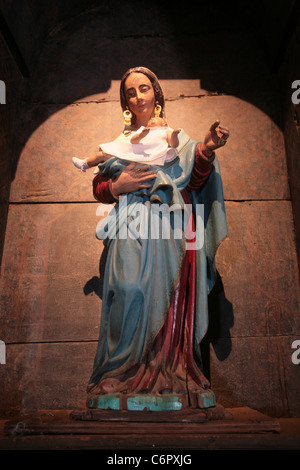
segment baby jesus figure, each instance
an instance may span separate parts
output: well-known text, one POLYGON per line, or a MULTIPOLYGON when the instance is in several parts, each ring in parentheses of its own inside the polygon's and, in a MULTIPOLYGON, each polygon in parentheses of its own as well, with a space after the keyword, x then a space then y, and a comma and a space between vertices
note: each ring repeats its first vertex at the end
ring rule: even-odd
POLYGON ((169 127, 164 119, 160 117, 155 117, 150 119, 146 127, 140 127, 135 133, 127 135, 123 134, 115 140, 111 142, 99 145, 99 151, 96 155, 81 159, 75 157, 71 158, 75 166, 83 171, 104 162, 110 158, 115 157, 125 160, 135 162, 162 166, 166 163, 172 161, 177 156, 177 152, 176 148, 179 144, 178 135, 180 129, 173 130, 169 127))

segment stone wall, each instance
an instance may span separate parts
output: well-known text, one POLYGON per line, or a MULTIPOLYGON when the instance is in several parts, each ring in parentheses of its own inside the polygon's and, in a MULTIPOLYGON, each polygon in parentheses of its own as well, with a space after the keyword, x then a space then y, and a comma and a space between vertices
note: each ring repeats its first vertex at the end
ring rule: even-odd
POLYGON ((298 262, 300 267, 300 157, 300 98, 300 92, 296 92, 296 90, 292 85, 294 81, 298 81, 297 89, 299 90, 300 86, 300 21, 298 16, 298 23, 295 21, 295 28, 291 33, 289 37, 287 46, 279 72, 281 87, 283 112, 285 143, 291 193, 293 204, 293 211, 295 227, 295 234, 298 257, 298 262), (294 102, 292 100, 292 96, 295 91, 294 102))
POLYGON ((0 266, 2 256, 6 225, 9 198, 10 186, 13 177, 14 169, 14 164, 16 160, 15 152, 16 146, 16 135, 18 123, 18 114, 23 78, 6 44, 2 35, 0 33, 0 79, 5 83, 5 104, 0 104, 0 165, 1 169, 0 174, 0 266))
MULTIPOLYGON (((225 6, 219 2, 172 12, 155 1, 140 11, 141 2, 123 2, 86 9, 78 2, 62 4, 55 2, 55 9, 44 2, 2 2, 1 6, 9 28, 15 38, 16 48, 10 52, 6 43, 2 43, 5 70, 2 74, 8 85, 8 104, 1 107, 2 132, 1 163, 4 169, 1 181, 5 214, 11 179, 8 217, 2 267, 0 337, 7 345, 7 363, 1 366, 1 415, 41 409, 67 409, 83 405, 98 338, 101 301, 102 264, 102 245, 94 236, 99 219, 91 191, 92 174, 77 173, 71 163, 71 156, 92 153, 101 141, 110 140, 121 131, 122 119, 118 94, 119 79, 126 69, 136 64, 148 66, 159 76, 165 93, 167 118, 170 125, 182 127, 193 139, 201 139, 211 122, 218 118, 231 129, 230 143, 218 152, 224 187, 229 236, 220 247, 217 257, 219 280, 210 298, 210 328, 202 348, 206 369, 219 402, 227 406, 248 406, 276 416, 299 416, 299 367, 291 362, 292 342, 300 337, 299 313, 299 284, 291 194, 295 194, 288 171, 285 150, 289 153, 295 139, 283 122, 278 74, 274 67, 278 56, 270 47, 272 40, 264 35, 263 24, 270 7, 267 2, 260 3, 261 16, 257 16, 252 2, 246 2, 241 11, 237 3, 225 6), (22 74, 22 62, 29 74, 22 74), (16 49, 21 54, 16 62, 16 49)), ((282 22, 275 15, 268 25, 278 52, 282 44, 290 11, 278 9, 282 22)))

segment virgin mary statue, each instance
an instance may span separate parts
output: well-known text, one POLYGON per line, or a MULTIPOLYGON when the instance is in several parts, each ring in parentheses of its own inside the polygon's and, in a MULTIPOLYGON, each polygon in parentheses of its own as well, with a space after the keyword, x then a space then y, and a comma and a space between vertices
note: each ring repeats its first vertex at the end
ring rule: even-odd
MULTIPOLYGON (((162 159, 159 164, 151 164, 151 159, 137 162, 109 154, 99 166, 99 172, 93 180, 93 192, 96 199, 105 204, 112 204, 112 212, 102 221, 102 228, 97 231, 98 238, 102 238, 108 254, 105 267, 99 339, 92 373, 88 386, 87 408, 125 410, 179 410, 185 408, 206 408, 215 406, 216 400, 209 382, 203 373, 200 344, 208 328, 208 295, 214 285, 216 277, 215 257, 218 246, 227 235, 227 228, 221 177, 215 150, 226 143, 230 131, 215 121, 202 141, 194 141, 181 128, 177 130, 178 144, 171 157, 162 159)), ((146 128, 150 119, 156 116, 165 119, 164 95, 156 75, 144 66, 128 69, 120 82, 120 99, 126 125, 122 134, 115 140, 128 142, 135 133, 146 128)))

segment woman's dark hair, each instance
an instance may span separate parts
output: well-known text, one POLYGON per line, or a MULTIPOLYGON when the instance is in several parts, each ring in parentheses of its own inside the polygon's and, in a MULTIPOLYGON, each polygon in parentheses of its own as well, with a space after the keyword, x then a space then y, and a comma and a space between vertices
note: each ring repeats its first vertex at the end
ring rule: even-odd
MULTIPOLYGON (((128 108, 129 108, 125 91, 125 82, 128 76, 133 73, 141 73, 147 76, 151 83, 154 91, 155 99, 155 103, 161 105, 161 111, 160 116, 163 117, 164 113, 164 105, 165 105, 163 92, 157 77, 152 71, 145 67, 138 67, 130 68, 123 76, 121 80, 120 89, 120 100, 121 106, 123 111, 128 108)), ((133 125, 135 120, 135 116, 133 113, 132 120, 133 125)))

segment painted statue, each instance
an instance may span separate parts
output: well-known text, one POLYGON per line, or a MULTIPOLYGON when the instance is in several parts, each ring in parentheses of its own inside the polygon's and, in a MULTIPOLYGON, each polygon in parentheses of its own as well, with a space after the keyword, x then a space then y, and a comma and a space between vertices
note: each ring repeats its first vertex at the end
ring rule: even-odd
POLYGON ((215 396, 203 372, 200 344, 208 328, 208 295, 214 285, 216 276, 215 257, 218 246, 227 235, 227 228, 221 177, 215 150, 225 145, 230 132, 217 121, 213 123, 202 141, 193 141, 181 128, 173 130, 167 125, 163 92, 155 74, 143 66, 127 70, 121 81, 120 98, 125 123, 124 132, 113 142, 100 145, 98 154, 85 161, 72 162, 84 171, 91 166, 98 165, 99 172, 93 179, 93 192, 96 199, 105 204, 114 204, 112 213, 103 220, 96 236, 103 239, 107 255, 104 278, 99 340, 92 373, 88 386, 88 408, 172 410, 213 407, 216 403, 215 396), (167 235, 161 235, 167 226, 167 235))

